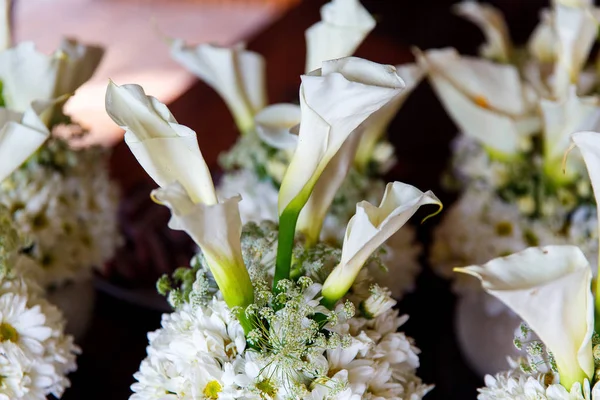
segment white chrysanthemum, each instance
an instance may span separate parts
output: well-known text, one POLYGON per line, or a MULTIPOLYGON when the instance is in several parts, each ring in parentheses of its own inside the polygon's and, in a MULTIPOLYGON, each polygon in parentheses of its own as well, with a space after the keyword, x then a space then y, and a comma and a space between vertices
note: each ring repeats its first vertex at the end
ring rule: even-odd
POLYGON ((27 248, 27 253, 37 264, 37 279, 44 286, 59 285, 67 281, 88 275, 93 267, 100 267, 113 256, 120 241, 116 217, 118 204, 117 189, 109 180, 104 151, 97 149, 88 149, 77 151, 67 149, 65 144, 57 139, 49 142, 29 161, 0 184, 0 202, 11 211, 16 227, 31 240, 31 246, 27 248))
POLYGON ((594 391, 590 391, 589 381, 585 380, 584 384, 576 383, 572 386, 570 391, 555 381, 551 375, 542 374, 528 375, 517 370, 500 373, 494 376, 488 375, 485 378, 485 387, 479 389, 478 400, 589 400, 593 400, 598 397, 591 395, 598 390, 595 386, 594 391))
POLYGON ((41 400, 52 394, 59 399, 70 384, 66 374, 76 370, 75 357, 80 351, 73 343, 72 337, 64 334, 65 321, 58 309, 39 296, 39 290, 34 290, 28 293, 26 282, 16 277, 12 282, 3 281, 0 292, 0 399, 23 400, 41 400))

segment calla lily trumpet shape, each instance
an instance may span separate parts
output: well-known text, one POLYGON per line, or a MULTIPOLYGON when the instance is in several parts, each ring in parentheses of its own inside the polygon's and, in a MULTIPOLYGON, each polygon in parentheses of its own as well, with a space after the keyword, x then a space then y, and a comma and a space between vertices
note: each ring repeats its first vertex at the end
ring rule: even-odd
POLYGON ((356 213, 348 223, 343 243, 341 260, 323 284, 322 293, 325 305, 332 306, 347 293, 361 269, 373 252, 379 248, 389 238, 400 229, 421 206, 430 204, 437 205, 440 212, 442 205, 441 201, 430 191, 424 193, 415 187, 399 182, 394 182, 387 185, 381 204, 377 207, 365 201, 358 203, 356 209, 356 213))
POLYGON ((536 60, 542 63, 550 63, 555 60, 556 52, 556 34, 553 25, 553 16, 550 10, 542 10, 540 13, 540 21, 531 35, 527 44, 528 51, 534 56, 536 60))
POLYGON ((524 140, 541 128, 540 118, 535 115, 536 94, 521 82, 518 71, 514 66, 494 63, 490 61, 461 56, 453 49, 443 49, 417 53, 419 64, 428 71, 429 80, 448 113, 463 133, 476 139, 491 153, 501 157, 510 157, 518 151, 524 140))
POLYGON ((248 273, 243 260, 240 241, 242 226, 238 203, 242 200, 239 196, 211 205, 193 202, 182 185, 177 182, 152 192, 153 199, 160 204, 166 205, 172 211, 172 216, 168 226, 172 229, 185 231, 200 246, 224 299, 230 307, 244 307, 253 302, 253 290, 248 273))
POLYGON ((140 164, 160 187, 164 187, 177 181, 184 187, 190 198, 195 203, 201 202, 208 205, 216 204, 217 200, 210 172, 199 149, 195 132, 185 126, 178 124, 166 106, 155 98, 147 95, 139 85, 126 85, 118 86, 110 81, 106 94, 106 109, 108 114, 119 126, 125 130, 125 141, 140 164))
POLYGON ((262 141, 274 148, 285 150, 294 149, 298 141, 298 135, 290 132, 292 128, 298 125, 301 120, 301 111, 300 106, 294 104, 284 103, 280 103, 268 106, 257 114, 255 118, 256 130, 258 135, 262 141))
POLYGON ((42 120, 44 114, 50 111, 55 103, 51 102, 40 102, 33 102, 30 106, 23 114, 4 108, 0 108, 0 183, 6 178, 33 154, 50 136, 50 132, 42 120))
MULTIPOLYGON (((321 69, 309 75, 303 75, 300 90, 301 119, 298 144, 282 182, 279 197, 280 231, 279 246, 290 250, 278 252, 285 255, 279 259, 275 282, 288 277, 294 233, 299 213, 306 203, 325 169, 354 131, 370 116, 398 95, 404 86, 394 67, 378 64, 358 58, 349 57, 341 59, 323 62, 321 69)), ((327 203, 327 198, 313 200, 319 203, 327 203)), ((318 226, 323 222, 314 221, 318 226)))
POLYGON ((488 4, 484 4, 471 0, 467 0, 455 5, 453 9, 456 14, 470 21, 478 26, 484 33, 487 43, 481 47, 480 52, 483 57, 503 62, 509 62, 512 48, 509 32, 506 22, 502 13, 498 9, 488 4))
POLYGON ((355 159, 355 165, 359 171, 365 171, 369 163, 373 158, 373 153, 379 140, 383 137, 387 130, 389 125, 408 97, 419 84, 424 76, 424 71, 417 64, 408 64, 396 66, 397 73, 401 78, 405 85, 403 90, 393 99, 387 104, 368 118, 361 126, 362 132, 355 159))
POLYGON ((554 72, 554 95, 559 98, 567 96, 570 85, 578 82, 579 75, 587 60, 598 33, 598 22, 594 17, 589 7, 580 7, 566 6, 559 3, 554 7, 554 27, 558 44, 557 53, 557 61, 554 72))
POLYGON ((72 40, 65 40, 54 54, 47 55, 37 51, 33 43, 29 42, 23 42, 10 49, 0 52, 0 79, 3 84, 2 94, 6 107, 12 110, 23 112, 28 108, 32 101, 39 100, 51 100, 73 92, 92 76, 103 55, 103 49, 95 46, 86 46, 72 40))
POLYGON ((493 260, 481 266, 472 266, 455 269, 459 272, 468 273, 480 279, 486 292, 499 299, 520 316, 538 336, 553 354, 560 376, 560 383, 569 390, 576 381, 581 383, 586 379, 592 379, 594 371, 594 361, 591 342, 594 326, 594 309, 591 288, 592 273, 588 262, 580 249, 574 246, 549 246, 537 248, 530 248, 519 253, 493 260))
MULTIPOLYGON (((253 300, 253 289, 248 272, 244 264, 241 251, 241 233, 242 225, 238 205, 241 198, 237 197, 218 203, 209 170, 198 147, 195 131, 177 123, 166 106, 153 97, 146 95, 139 85, 118 86, 111 82, 107 88, 106 103, 107 112, 119 126, 126 130, 125 141, 142 166, 161 188, 152 192, 155 201, 170 208, 172 215, 169 225, 172 229, 184 230, 200 247, 225 300, 230 307, 247 307, 253 300)), ((242 311, 238 316, 247 333, 251 327, 242 311)))
MULTIPOLYGON (((565 150, 569 147, 572 132, 587 130, 593 131, 600 129, 600 100, 596 97, 578 97, 576 93, 576 87, 571 86, 568 97, 561 101, 541 100, 540 105, 544 122, 545 167, 547 174, 559 181, 570 178, 570 176, 562 174, 561 166, 565 150)), ((569 167, 566 172, 574 172, 575 168, 569 167)))
POLYGON ((362 42, 375 26, 375 20, 361 4, 358 0, 333 0, 321 7, 321 21, 310 27, 305 34, 307 47, 306 74, 321 67, 321 63, 328 60, 351 56, 362 42))
POLYGON ((195 46, 188 46, 181 40, 171 40, 171 55, 175 60, 210 86, 222 97, 232 114, 240 131, 244 133, 254 129, 254 116, 267 105, 265 75, 265 63, 263 57, 257 53, 246 50, 241 44, 231 47, 219 47, 208 44, 202 44, 195 46))

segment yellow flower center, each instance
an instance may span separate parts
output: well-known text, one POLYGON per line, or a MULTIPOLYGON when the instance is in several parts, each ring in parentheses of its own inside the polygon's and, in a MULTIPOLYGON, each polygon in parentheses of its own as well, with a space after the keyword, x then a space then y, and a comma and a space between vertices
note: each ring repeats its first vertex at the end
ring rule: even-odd
POLYGON ((479 96, 475 96, 474 101, 477 105, 483 108, 489 108, 490 106, 489 102, 488 101, 484 96, 478 95, 479 96))
POLYGON ((256 384, 256 388, 261 392, 261 398, 273 398, 275 397, 277 393, 277 389, 271 380, 267 379, 264 379, 256 384))
POLYGON ((506 221, 502 221, 504 222, 499 222, 496 226, 496 233, 500 236, 510 236, 513 232, 513 227, 511 223, 506 221))
POLYGON ((218 399, 219 393, 221 392, 222 388, 222 387, 218 381, 215 380, 211 380, 206 386, 203 391, 204 396, 208 399, 214 400, 218 399))
POLYGON ((7 323, 3 322, 4 323, 0 323, 0 342, 10 341, 13 342, 17 342, 19 338, 19 334, 18 333, 14 327, 7 323))

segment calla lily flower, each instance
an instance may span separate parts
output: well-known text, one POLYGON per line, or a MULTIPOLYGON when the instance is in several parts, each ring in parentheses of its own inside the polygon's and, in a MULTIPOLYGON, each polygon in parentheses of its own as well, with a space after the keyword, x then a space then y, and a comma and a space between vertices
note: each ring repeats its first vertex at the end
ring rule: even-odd
POLYGON ((355 164, 358 170, 365 171, 369 163, 373 158, 373 153, 379 141, 383 136, 387 130, 389 125, 408 97, 418 85, 421 81, 424 75, 424 71, 416 64, 408 64, 396 66, 397 73, 401 78, 405 85, 403 90, 393 99, 387 104, 367 119, 361 126, 363 132, 361 136, 356 155, 355 164))
POLYGON ((185 126, 178 124, 166 106, 151 96, 147 96, 142 88, 137 85, 128 85, 118 86, 110 81, 106 94, 106 109, 108 114, 119 126, 125 130, 125 141, 140 164, 160 187, 164 187, 177 181, 183 186, 194 203, 202 202, 209 205, 217 203, 217 199, 210 172, 199 149, 195 132, 185 126))
POLYGON ((253 129, 254 125, 253 119, 256 114, 267 105, 265 75, 265 63, 263 57, 257 53, 246 50, 241 44, 231 47, 219 47, 208 44, 203 44, 195 46, 188 46, 181 40, 171 40, 171 55, 175 60, 210 86, 222 97, 230 110, 240 131, 244 133, 253 129))
POLYGON ((537 248, 531 248, 506 257, 498 258, 480 266, 472 266, 455 269, 459 272, 468 273, 480 279, 486 292, 499 299, 521 317, 538 336, 553 355, 560 375, 560 383, 569 390, 576 381, 582 383, 586 378, 591 380, 594 372, 594 361, 591 342, 594 326, 594 308, 591 290, 592 273, 588 262, 580 249, 574 246, 549 246, 537 248))
MULTIPOLYGON (((544 123, 545 147, 545 169, 547 174, 559 181, 573 177, 563 175, 561 165, 563 161, 565 151, 569 146, 571 133, 576 131, 600 129, 600 99, 596 97, 577 97, 575 86, 571 86, 568 97, 559 101, 554 101, 543 99, 540 103, 544 123)), ((566 168, 566 172, 574 172, 574 168, 566 168)))
POLYGON ((471 0, 467 0, 457 4, 453 8, 456 14, 470 21, 478 26, 483 32, 487 42, 481 47, 480 52, 483 57, 503 62, 509 62, 512 46, 508 29, 503 14, 498 9, 488 4, 481 3, 471 0))
POLYGON ((333 0, 321 7, 321 21, 310 27, 305 33, 307 49, 306 74, 320 67, 322 62, 352 55, 368 34, 372 31, 376 24, 374 19, 358 0, 333 0))
POLYGON ((23 112, 28 108, 32 101, 39 100, 51 100, 73 92, 82 84, 91 77, 102 57, 104 51, 99 47, 82 45, 72 40, 65 40, 54 54, 48 55, 37 51, 33 43, 25 42, 7 50, 0 52, 0 79, 3 84, 2 93, 6 107, 16 111, 23 112))
POLYGON ((379 248, 389 238, 400 229, 421 206, 429 204, 437 205, 441 211, 442 203, 431 191, 424 193, 415 187, 399 182, 394 182, 387 185, 381 204, 377 207, 365 201, 358 203, 356 209, 356 213, 348 223, 343 243, 341 261, 334 269, 323 284, 322 293, 325 305, 332 306, 347 293, 361 269, 373 252, 379 248))
MULTIPOLYGON (((118 86, 111 82, 107 88, 106 103, 107 112, 119 126, 126 130, 125 141, 142 166, 161 188, 153 191, 153 199, 171 209, 172 215, 169 226, 173 229, 186 231, 202 250, 212 273, 229 307, 247 307, 253 300, 253 289, 248 272, 244 264, 241 251, 241 221, 238 205, 241 198, 237 197, 218 203, 209 170, 198 147, 195 131, 177 123, 166 106, 153 97, 146 95, 139 85, 118 86)), ((238 315, 245 330, 249 331, 251 327, 243 312, 238 315)))
POLYGON ((535 114, 535 105, 536 97, 532 90, 521 82, 518 71, 514 66, 494 63, 490 61, 461 56, 453 49, 443 49, 417 53, 419 64, 428 71, 430 82, 447 111, 463 133, 476 139, 493 155, 506 158, 516 154, 524 140, 541 128, 541 121, 535 114))
POLYGON ((155 201, 168 207, 172 211, 172 216, 168 226, 172 229, 185 231, 199 245, 225 300, 230 307, 240 306, 245 307, 253 302, 253 290, 248 273, 243 260, 241 248, 241 239, 242 225, 238 203, 242 200, 239 196, 211 205, 193 202, 182 185, 176 182, 163 188, 154 190, 151 195, 155 201))
POLYGON ((0 108, 0 183, 6 178, 32 155, 50 136, 50 132, 42 120, 44 114, 53 108, 54 103, 38 101, 32 103, 28 109, 22 114, 5 108, 0 108))
POLYGON ((300 93, 301 119, 298 144, 282 182, 279 197, 280 231, 279 245, 290 251, 281 251, 277 254, 285 254, 278 262, 278 268, 288 269, 276 277, 275 281, 289 277, 289 264, 291 260, 291 248, 298 215, 308 200, 316 184, 325 169, 352 133, 371 115, 380 109, 399 94, 404 86, 394 67, 378 64, 358 58, 350 57, 324 62, 321 69, 309 75, 303 75, 300 93))
POLYGON ((531 35, 527 44, 528 51, 541 63, 550 63, 555 60, 556 52, 556 34, 554 30, 553 14, 549 10, 545 9, 540 12, 540 21, 531 35))
POLYGON ((576 7, 557 4, 554 9, 554 28, 556 33, 557 45, 557 61, 554 72, 554 95, 559 98, 567 96, 570 85, 577 83, 580 73, 588 58, 589 54, 598 34, 598 22, 594 17, 589 7, 576 7))
POLYGON ((12 46, 12 40, 13 42, 12 33, 11 17, 12 1, 10 0, 0 0, 0 20, 2 25, 0 35, 0 51, 6 50, 12 46))
POLYGON ((301 120, 301 111, 300 106, 294 104, 284 103, 281 103, 268 106, 258 113, 255 118, 256 131, 261 140, 274 148, 283 150, 294 149, 298 141, 298 135, 290 132, 291 129, 299 124, 301 120))

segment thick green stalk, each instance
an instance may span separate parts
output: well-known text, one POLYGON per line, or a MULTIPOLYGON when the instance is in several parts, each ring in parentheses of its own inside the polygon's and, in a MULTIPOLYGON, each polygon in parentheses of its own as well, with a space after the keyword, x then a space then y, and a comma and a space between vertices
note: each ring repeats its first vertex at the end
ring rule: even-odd
POLYGON ((290 278, 290 272, 296 225, 301 209, 302 208, 289 207, 284 210, 279 219, 279 233, 277 253, 276 264, 273 286, 273 291, 276 292, 277 283, 281 280, 290 278))

